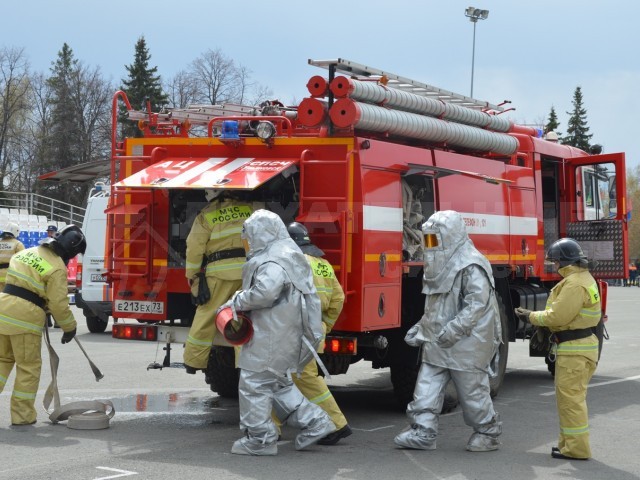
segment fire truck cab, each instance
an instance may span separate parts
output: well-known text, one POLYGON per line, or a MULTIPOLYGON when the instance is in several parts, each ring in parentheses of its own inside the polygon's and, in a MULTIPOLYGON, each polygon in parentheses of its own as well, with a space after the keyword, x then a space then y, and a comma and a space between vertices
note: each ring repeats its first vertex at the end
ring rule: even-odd
MULTIPOLYGON (((418 366, 418 350, 403 343, 405 332, 423 316, 421 223, 437 210, 454 209, 462 214, 471 238, 493 267, 504 335, 498 375, 492 381, 492 394, 498 393, 506 367, 509 341, 528 338, 532 332, 513 315, 513 308, 543 309, 551 287, 560 277, 544 267, 545 248, 558 238, 569 236, 579 241, 590 258, 598 263, 591 271, 600 279, 624 277, 628 261, 624 153, 592 155, 572 147, 544 140, 536 129, 514 124, 501 115, 503 108, 346 60, 308 61, 329 71, 327 76, 313 76, 307 85, 310 95, 294 108, 272 100, 254 108, 236 105, 199 106, 156 113, 134 111, 121 91, 113 97, 111 188, 107 218, 106 278, 113 290, 114 337, 167 342, 167 354, 161 366, 171 366, 171 344, 184 342, 194 312, 184 271, 186 239, 195 215, 205 205, 204 188, 235 190, 280 215, 285 223, 295 220, 304 224, 335 270, 346 294, 344 309, 328 339, 323 361, 331 374, 345 373, 353 362, 369 359, 374 369, 390 367, 393 387, 401 401, 410 400, 418 366), (121 102, 143 133, 143 137, 120 139, 117 115, 121 102)), ((213 347, 206 379, 220 395, 237 395, 232 349, 222 345, 213 347)), ((544 357, 548 352, 531 350, 531 355, 544 357)))

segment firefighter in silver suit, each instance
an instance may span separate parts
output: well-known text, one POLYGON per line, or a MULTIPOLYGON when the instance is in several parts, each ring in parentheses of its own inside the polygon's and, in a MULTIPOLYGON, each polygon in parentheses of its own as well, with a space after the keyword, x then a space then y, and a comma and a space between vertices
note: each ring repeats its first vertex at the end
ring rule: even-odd
POLYGON ((311 268, 299 248, 289 236, 285 225, 277 215, 266 210, 257 210, 245 221, 242 235, 248 254, 242 273, 242 290, 220 308, 232 305, 237 311, 245 312, 251 319, 254 331, 253 337, 241 347, 238 360, 240 370, 239 393, 240 427, 246 435, 234 443, 231 453, 245 455, 276 455, 278 431, 271 417, 272 409, 279 419, 301 429, 295 440, 295 449, 301 450, 315 443, 337 429, 326 412, 306 399, 292 381, 290 376, 300 373, 312 357, 323 336, 321 305, 314 286, 311 268))
POLYGON ((411 427, 397 435, 394 441, 397 446, 412 449, 432 450, 436 448, 439 415, 443 406, 445 390, 449 380, 453 380, 463 412, 464 422, 475 430, 466 446, 467 451, 478 452, 497 450, 499 445, 498 437, 502 432, 502 423, 494 409, 490 394, 489 376, 501 341, 499 314, 490 263, 474 246, 467 234, 462 216, 454 211, 435 212, 423 225, 424 247, 424 261, 423 292, 426 296, 425 313, 418 323, 410 329, 405 339, 411 346, 422 346, 422 362, 414 392, 414 399, 406 408, 411 427))

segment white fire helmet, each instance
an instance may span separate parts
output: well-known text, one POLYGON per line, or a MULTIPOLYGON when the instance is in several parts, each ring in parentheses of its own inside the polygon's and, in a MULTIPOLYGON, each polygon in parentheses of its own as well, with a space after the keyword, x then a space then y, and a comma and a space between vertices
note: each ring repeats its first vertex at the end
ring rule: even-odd
POLYGON ((205 197, 208 202, 210 202, 215 199, 219 196, 224 192, 224 189, 206 189, 204 190, 205 194, 205 197))
POLYGON ((7 234, 11 234, 13 237, 17 238, 20 232, 19 226, 16 224, 12 222, 11 222, 6 225, 6 226, 3 232, 3 236, 7 234))

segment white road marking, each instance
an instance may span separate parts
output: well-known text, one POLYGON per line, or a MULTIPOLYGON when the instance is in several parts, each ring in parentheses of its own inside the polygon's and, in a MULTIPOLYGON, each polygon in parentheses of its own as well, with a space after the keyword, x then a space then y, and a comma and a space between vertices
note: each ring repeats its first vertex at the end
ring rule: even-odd
POLYGON ((386 425, 388 426, 384 426, 371 429, 366 429, 352 428, 352 430, 359 431, 368 432, 372 432, 385 429, 392 428, 396 426, 394 425, 386 425))
POLYGON ((111 479, 128 476, 132 475, 136 475, 139 473, 135 472, 129 471, 112 468, 106 467, 97 466, 96 469, 99 469, 114 472, 118 472, 118 474, 105 477, 100 477, 93 479, 96 480, 104 480, 111 479))
MULTIPOLYGON (((621 383, 623 382, 636 380, 640 379, 640 375, 636 375, 636 376, 629 377, 603 382, 591 384, 587 387, 590 388, 600 386, 608 385, 617 383, 621 383)), ((555 391, 551 391, 553 392, 549 392, 540 394, 542 396, 550 396, 555 395, 555 391)))
POLYGON ((417 460, 413 451, 403 450, 403 454, 408 458, 410 462, 414 464, 416 467, 432 476, 434 478, 438 480, 442 480, 445 478, 440 476, 426 466, 419 462, 417 460))

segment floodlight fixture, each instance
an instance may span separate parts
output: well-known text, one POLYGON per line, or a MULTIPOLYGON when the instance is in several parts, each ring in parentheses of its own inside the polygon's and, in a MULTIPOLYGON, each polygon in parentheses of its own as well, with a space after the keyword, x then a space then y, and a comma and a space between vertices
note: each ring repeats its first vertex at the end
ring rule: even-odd
POLYGON ((480 9, 469 6, 465 11, 465 15, 473 24, 473 37, 472 58, 471 81, 471 87, 470 96, 473 97, 473 84, 474 76, 475 54, 475 43, 476 25, 479 20, 483 20, 488 18, 489 12, 488 10, 480 9))

